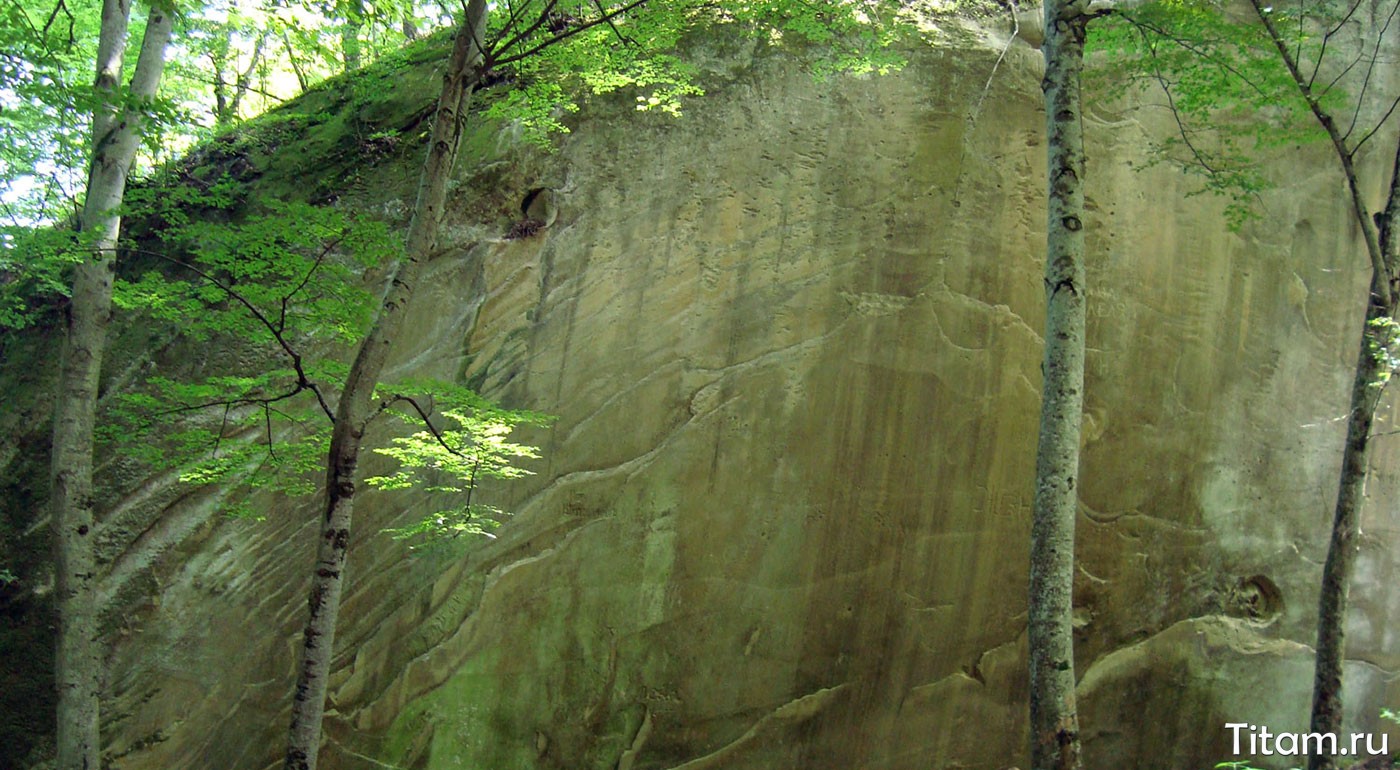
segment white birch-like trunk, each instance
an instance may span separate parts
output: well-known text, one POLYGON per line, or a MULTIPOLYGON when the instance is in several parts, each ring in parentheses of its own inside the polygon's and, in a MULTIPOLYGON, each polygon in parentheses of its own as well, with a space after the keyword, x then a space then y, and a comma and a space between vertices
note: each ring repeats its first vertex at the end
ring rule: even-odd
POLYGON ((1080 766, 1072 628, 1072 598, 1081 416, 1083 404, 1086 312, 1084 249, 1084 156, 1081 123, 1080 78, 1088 17, 1082 1, 1046 0, 1044 11, 1045 38, 1042 49, 1047 68, 1043 82, 1047 120, 1048 182, 1047 252, 1045 283, 1047 302, 1042 398, 1032 522, 1028 619, 1031 770, 1077 770, 1080 766))
POLYGON ((373 410, 372 396, 391 349, 402 328, 405 310, 413 295, 421 269, 435 248, 449 182, 460 143, 465 113, 479 75, 478 68, 483 58, 486 0, 471 0, 447 67, 403 260, 395 265, 377 317, 359 349, 339 401, 328 458, 326 503, 311 589, 285 764, 286 770, 315 770, 345 570, 357 483, 355 477, 363 433, 373 410))
MULTIPOLYGON (((99 725, 102 646, 99 638, 94 547, 94 503, 92 491, 94 414, 110 316, 115 255, 121 224, 119 209, 140 136, 142 116, 126 108, 118 92, 129 19, 129 0, 104 0, 94 88, 105 97, 102 107, 94 113, 87 190, 79 225, 89 255, 75 269, 53 433, 51 477, 56 564, 56 595, 59 620, 55 675, 57 691, 57 766, 59 770, 99 770, 101 749, 99 725)), ((131 84, 131 94, 140 100, 153 98, 163 70, 165 48, 171 32, 171 14, 153 7, 131 84)))

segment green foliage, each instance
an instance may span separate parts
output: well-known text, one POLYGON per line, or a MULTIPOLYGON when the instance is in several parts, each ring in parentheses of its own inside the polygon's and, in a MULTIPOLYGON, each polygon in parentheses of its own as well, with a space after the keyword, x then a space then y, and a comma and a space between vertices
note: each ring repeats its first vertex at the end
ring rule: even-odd
POLYGON ((19 579, 16 574, 7 568, 0 568, 0 587, 5 587, 15 582, 19 579))
MULTIPOLYGON (((1168 162, 1200 178, 1201 190, 1227 198, 1226 221, 1235 230, 1254 217, 1257 195, 1269 186, 1258 160, 1262 150, 1324 139, 1271 41, 1258 22, 1237 21, 1211 0, 1168 0, 1141 6, 1126 14, 1117 14, 1096 25, 1088 50, 1095 55, 1091 82, 1105 97, 1118 99, 1155 90, 1162 94, 1178 128, 1177 135, 1159 144, 1152 163, 1168 162)), ((1339 90, 1328 95, 1329 101, 1344 98, 1339 90)), ((1312 44, 1304 34, 1297 42, 1304 47, 1312 44)))
MULTIPOLYGON (((1371 387, 1384 387, 1400 365, 1400 321, 1388 316, 1373 319, 1368 322, 1366 333, 1367 346, 1371 356, 1381 368, 1376 381, 1371 383, 1371 387)), ((1392 718, 1393 712, 1384 711, 1381 716, 1388 719, 1392 718)))
POLYGON ((0 199, 3 203, 5 228, 14 228, 37 219, 59 219, 74 212, 87 152, 87 126, 95 103, 91 85, 99 21, 97 3, 77 2, 53 8, 52 4, 33 0, 9 0, 0 7, 0 131, 7 139, 0 147, 0 199))
MULTIPOLYGON (((229 361, 215 366, 227 372, 189 381, 170 376, 151 375, 137 388, 112 400, 98 429, 101 437, 130 460, 154 469, 178 468, 180 481, 195 485, 222 484, 289 496, 314 495, 329 451, 334 400, 348 371, 335 354, 364 337, 376 303, 360 276, 398 257, 399 244, 381 223, 336 209, 291 203, 267 203, 265 212, 234 225, 190 217, 189 211, 201 204, 222 208, 231 198, 216 185, 205 191, 171 193, 140 203, 169 226, 159 236, 159 250, 145 250, 150 267, 113 288, 116 306, 177 328, 187 344, 227 348, 229 361)), ((478 478, 516 478, 527 473, 512 462, 539 456, 536 448, 508 440, 516 425, 546 425, 550 418, 534 412, 506 410, 465 388, 437 382, 412 382, 378 393, 381 409, 421 429, 376 451, 399 461, 400 471, 366 481, 385 490, 422 489, 460 501, 395 533, 398 538, 484 532, 505 513, 470 499, 478 478)), ((240 493, 226 509, 229 515, 260 518, 240 493)))
POLYGON ((397 255, 398 242, 380 222, 332 209, 299 204, 267 203, 267 212, 231 225, 189 217, 192 201, 217 204, 226 200, 222 192, 183 194, 173 189, 155 212, 169 225, 152 249, 141 250, 148 268, 114 286, 114 306, 176 328, 186 345, 220 348, 228 352, 211 363, 224 372, 192 382, 173 376, 151 375, 137 388, 113 400, 98 428, 100 438, 131 460, 153 468, 181 468, 180 480, 194 484, 235 482, 246 487, 291 495, 311 494, 328 448, 330 397, 339 390, 346 369, 334 356, 343 344, 358 340, 368 327, 374 299, 359 275, 397 255))
POLYGON ((763 0, 756 2, 741 3, 726 9, 737 23, 753 28, 775 42, 818 47, 824 52, 814 65, 814 73, 819 79, 841 74, 859 75, 888 73, 903 66, 905 60, 890 46, 908 29, 903 18, 904 3, 889 3, 880 1, 807 3, 790 0, 763 0))
MULTIPOLYGON (((97 432, 100 440, 127 458, 152 469, 179 468, 179 481, 194 485, 231 483, 247 491, 258 490, 293 496, 314 494, 318 470, 323 467, 330 436, 329 423, 315 413, 308 393, 301 398, 279 396, 295 392, 291 371, 274 369, 251 377, 211 377, 194 384, 156 377, 147 381, 139 391, 124 394, 106 412, 97 432)), ((243 501, 227 505, 225 514, 256 518, 243 501)))
POLYGON ((80 260, 83 253, 78 235, 69 229, 16 227, 0 236, 0 285, 0 329, 18 330, 28 327, 40 320, 54 301, 68 295, 67 268, 80 260))
POLYGON ((261 339, 280 348, 282 341, 351 341, 357 339, 369 322, 372 299, 359 278, 360 273, 382 263, 398 252, 398 243, 381 222, 310 204, 267 202, 268 212, 236 225, 193 219, 178 205, 160 213, 173 226, 162 234, 160 252, 148 252, 162 261, 161 269, 149 269, 134 280, 119 282, 113 292, 116 307, 144 312, 160 320, 179 324, 183 334, 202 340, 218 334, 244 339, 261 339), (189 272, 184 279, 168 277, 172 270, 189 272))
MULTIPOLYGON (((553 134, 569 131, 562 118, 578 109, 576 99, 624 91, 633 91, 636 109, 680 116, 686 98, 702 95, 698 70, 676 53, 688 37, 713 28, 779 45, 803 46, 813 55, 813 73, 822 79, 836 74, 886 73, 904 62, 891 46, 904 27, 898 18, 899 5, 878 0, 809 2, 785 0, 716 4, 695 0, 652 2, 590 27, 587 23, 627 3, 600 4, 587 0, 554 3, 552 14, 566 27, 571 23, 581 27, 553 45, 538 47, 558 31, 546 26, 524 35, 517 30, 530 27, 534 11, 522 12, 513 20, 505 12, 491 15, 490 39, 501 41, 487 54, 487 68, 499 67, 512 79, 513 87, 487 96, 489 117, 518 123, 526 140, 547 147, 553 134)), ((543 4, 525 4, 521 8, 542 9, 543 4)))
POLYGON ((554 418, 537 412, 505 409, 468 389, 439 382, 417 382, 399 386, 416 394, 413 398, 396 393, 380 396, 402 420, 421 429, 413 434, 393 439, 391 445, 373 450, 398 462, 400 469, 391 475, 366 478, 368 485, 384 490, 418 489, 447 495, 455 504, 432 513, 403 528, 386 530, 396 539, 425 538, 429 543, 466 534, 484 534, 497 526, 506 513, 500 509, 471 500, 476 487, 483 478, 512 479, 531 474, 514 463, 521 459, 539 458, 538 448, 509 440, 518 425, 547 426, 554 418))

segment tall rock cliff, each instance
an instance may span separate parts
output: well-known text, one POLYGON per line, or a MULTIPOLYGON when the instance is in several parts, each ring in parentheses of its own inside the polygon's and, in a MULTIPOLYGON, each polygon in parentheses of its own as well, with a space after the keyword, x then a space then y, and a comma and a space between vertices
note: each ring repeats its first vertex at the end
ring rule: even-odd
MULTIPOLYGON (((1025 582, 1041 349, 1044 168, 1038 53, 1017 42, 991 76, 1003 40, 960 31, 909 52, 909 66, 890 76, 814 80, 799 55, 737 43, 699 46, 707 93, 677 119, 638 113, 627 96, 588 103, 554 154, 527 148, 500 127, 480 128, 463 160, 445 245, 411 309, 413 336, 396 354, 395 376, 459 377, 509 405, 555 413, 558 423, 531 436, 545 451, 531 479, 487 491, 516 516, 492 539, 421 558, 380 532, 413 516, 427 501, 372 493, 357 526, 328 713, 325 769, 799 770, 1001 768, 1025 762, 1025 582), (530 236, 506 238, 526 194, 543 186, 556 200, 554 221, 530 236)), ((1098 104, 1089 110, 1090 351, 1076 605, 1087 768, 1202 768, 1232 757, 1227 721, 1298 731, 1306 725, 1316 589, 1337 468, 1366 267, 1331 160, 1318 148, 1283 150, 1275 160, 1283 187, 1264 195, 1263 218, 1238 235, 1227 232, 1219 205, 1166 165, 1137 171, 1166 127, 1159 107, 1098 104)), ((315 505, 272 501, 267 522, 229 521, 185 497, 156 523, 180 543, 131 581, 127 628, 115 638, 108 687, 108 744, 121 770, 277 767, 315 533, 315 505)), ((1380 706, 1400 703, 1397 575, 1396 448, 1378 451, 1354 603, 1348 688, 1355 730, 1374 728, 1380 706)), ((403 217, 418 156, 412 149, 359 167, 339 203, 403 217)))

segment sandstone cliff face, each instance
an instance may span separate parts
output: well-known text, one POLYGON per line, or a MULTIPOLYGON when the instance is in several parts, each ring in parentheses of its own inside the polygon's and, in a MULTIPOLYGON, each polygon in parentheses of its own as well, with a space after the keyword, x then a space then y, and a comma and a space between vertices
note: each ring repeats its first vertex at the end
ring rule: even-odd
MULTIPOLYGON (((709 94, 678 121, 634 113, 625 100, 589 105, 557 155, 521 151, 504 135, 482 133, 464 163, 448 253, 436 260, 412 310, 417 336, 398 353, 396 375, 461 376, 507 404, 556 413, 532 480, 488 491, 518 515, 492 539, 442 556, 414 557, 378 530, 402 521, 425 501, 373 495, 357 524, 322 766, 331 770, 386 768, 832 769, 999 768, 1024 762, 1024 586, 1042 328, 1043 155, 1038 52, 1013 46, 974 116, 998 50, 966 36, 917 51, 900 74, 816 83, 791 56, 739 46, 709 60, 709 94), (558 220, 536 236, 506 241, 500 215, 538 184, 557 188, 558 220)), ((1287 151, 1278 163, 1288 186, 1267 196, 1265 218, 1242 235, 1228 234, 1213 200, 1183 197, 1191 183, 1167 167, 1133 172, 1159 115, 1129 109, 1092 112, 1090 151, 1091 336, 1077 602, 1087 767, 1200 768, 1230 757, 1226 721, 1297 730, 1305 725, 1315 591, 1335 476, 1365 269, 1334 172, 1322 152, 1287 151)), ((109 742, 122 770, 274 767, 281 743, 314 533, 314 506, 280 507, 261 525, 195 517, 191 540, 154 569, 149 598, 112 654, 109 742)), ((1379 451, 1350 639, 1354 729, 1372 728, 1380 705, 1399 703, 1395 532, 1396 451, 1379 451)), ((405 209, 415 158, 366 173, 371 184, 343 200, 393 213, 405 209)))

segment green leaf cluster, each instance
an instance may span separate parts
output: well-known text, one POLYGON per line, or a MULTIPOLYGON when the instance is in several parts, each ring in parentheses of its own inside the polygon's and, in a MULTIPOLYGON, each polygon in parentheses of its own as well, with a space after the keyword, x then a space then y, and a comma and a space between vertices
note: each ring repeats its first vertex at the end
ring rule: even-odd
POLYGON ((334 209, 301 203, 266 202, 267 212, 235 225, 187 217, 188 208, 173 207, 161 216, 173 225, 161 234, 158 250, 138 250, 154 262, 136 278, 117 282, 113 302, 117 307, 144 312, 157 319, 179 325, 182 334, 201 340, 216 335, 263 340, 270 346, 280 346, 279 335, 302 344, 318 342, 347 342, 357 339, 368 326, 373 300, 360 277, 363 272, 385 263, 401 247, 382 222, 334 209))
MULTIPOLYGON (((1324 139, 1261 24, 1238 20, 1213 0, 1163 0, 1112 16, 1096 25, 1088 49, 1095 63, 1089 81, 1105 98, 1122 99, 1130 94, 1161 93, 1178 130, 1175 135, 1157 144, 1151 166, 1166 161, 1199 178, 1202 191, 1226 198, 1226 222, 1235 230, 1254 217, 1258 193, 1270 187, 1260 164, 1261 151, 1324 139)), ((1313 44, 1300 25, 1298 44, 1301 51, 1313 44)), ((1344 98, 1339 89, 1328 95, 1329 101, 1344 98)))
POLYGON ((1369 353, 1380 367, 1380 371, 1375 382, 1370 384, 1374 387, 1384 387, 1400 365, 1400 321, 1387 316, 1370 320, 1367 325, 1366 338, 1369 353))
POLYGON ((438 382, 405 383, 392 389, 381 388, 381 397, 394 414, 419 431, 393 439, 390 445, 373 450, 398 462, 399 469, 392 474, 367 478, 365 482, 380 490, 402 490, 415 488, 445 496, 452 503, 417 520, 403 528, 385 530, 397 539, 422 537, 429 541, 469 534, 483 534, 498 525, 505 512, 472 499, 479 482, 486 479, 516 479, 532 473, 516 463, 541 456, 537 447, 511 440, 515 429, 522 426, 548 426, 554 418, 538 412, 506 409, 464 387, 438 382))
MULTIPOLYGON (((799 0, 765 0, 717 4, 696 0, 675 2, 651 2, 538 50, 539 44, 557 32, 545 26, 529 34, 515 35, 506 25, 525 26, 540 2, 510 6, 518 14, 494 13, 490 35, 507 42, 489 54, 486 65, 501 61, 513 87, 486 96, 488 117, 518 123, 526 140, 548 148, 551 135, 569 131, 562 118, 578 109, 577 99, 623 91, 634 91, 635 109, 679 116, 687 98, 704 94, 699 71, 677 53, 688 38, 706 29, 721 29, 776 45, 798 45, 814 53, 814 75, 885 73, 903 64, 904 60, 891 45, 906 28, 899 15, 900 4, 878 0, 807 2, 799 0)), ((552 4, 561 25, 598 18, 598 14, 627 4, 576 0, 552 4)))
POLYGON ((221 193, 206 197, 171 192, 155 213, 168 226, 131 250, 132 274, 114 285, 114 306, 172 329, 184 347, 220 352, 206 358, 215 373, 195 380, 154 372, 129 392, 112 399, 99 424, 99 437, 123 457, 153 469, 179 468, 181 481, 193 484, 228 483, 290 495, 311 494, 328 448, 332 397, 339 391, 347 368, 336 357, 346 344, 359 339, 368 327, 374 302, 362 276, 397 255, 400 244, 380 222, 339 210, 296 203, 267 203, 264 212, 235 223, 191 217, 192 199, 214 204, 224 200, 221 193))

